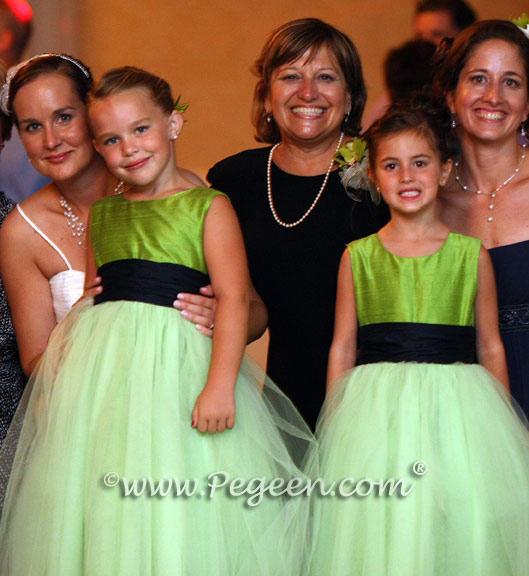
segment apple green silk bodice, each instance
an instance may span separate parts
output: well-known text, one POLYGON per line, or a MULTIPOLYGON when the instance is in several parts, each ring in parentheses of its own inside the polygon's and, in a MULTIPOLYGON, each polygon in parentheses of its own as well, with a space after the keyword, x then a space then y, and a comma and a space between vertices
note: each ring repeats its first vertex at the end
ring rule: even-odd
POLYGON ((207 274, 203 248, 203 237, 205 217, 215 196, 220 195, 217 191, 204 187, 200 187, 180 192, 171 196, 147 200, 130 201, 121 194, 104 199, 94 204, 91 214, 90 235, 96 262, 98 268, 111 261, 126 259, 138 259, 169 263, 178 263, 207 274))
POLYGON ((478 265, 481 244, 480 240, 451 232, 439 250, 430 255, 419 257, 400 257, 389 252, 376 234, 354 242, 348 245, 352 268, 359 329, 360 362, 365 361, 364 352, 369 351, 367 358, 372 358, 371 351, 374 347, 378 351, 370 361, 407 361, 412 360, 445 363, 475 361, 474 304, 477 289, 478 265), (442 350, 451 350, 446 356, 442 350))
POLYGON ((170 307, 179 292, 199 292, 200 287, 209 284, 209 280, 203 246, 205 220, 213 199, 222 193, 205 187, 198 187, 169 196, 147 200, 130 201, 122 195, 106 198, 94 204, 91 215, 90 232, 98 273, 102 278, 103 292, 95 298, 96 305, 108 301, 124 300, 137 301, 170 307))

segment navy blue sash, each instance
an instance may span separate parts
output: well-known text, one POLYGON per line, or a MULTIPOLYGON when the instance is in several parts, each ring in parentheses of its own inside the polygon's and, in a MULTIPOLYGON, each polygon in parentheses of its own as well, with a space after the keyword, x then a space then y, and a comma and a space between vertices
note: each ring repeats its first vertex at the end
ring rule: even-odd
POLYGON ((210 281, 208 275, 185 266, 171 263, 160 263, 138 259, 127 259, 106 263, 99 268, 98 273, 102 278, 103 292, 94 298, 94 303, 99 304, 109 301, 115 301, 122 300, 143 302, 162 306, 171 307, 179 292, 199 293, 200 287, 208 285, 210 281))
POLYGON ((456 362, 469 363, 476 363, 475 340, 475 328, 470 326, 459 326, 415 323, 382 323, 368 325, 361 327, 358 335, 359 347, 357 355, 357 364, 366 364, 380 362, 413 362, 443 364, 451 364, 456 362))

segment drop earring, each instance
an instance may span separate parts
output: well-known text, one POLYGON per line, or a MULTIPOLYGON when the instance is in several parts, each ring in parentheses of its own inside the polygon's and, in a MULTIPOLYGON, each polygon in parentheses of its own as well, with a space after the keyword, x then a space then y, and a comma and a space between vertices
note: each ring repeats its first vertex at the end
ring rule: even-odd
POLYGON ((452 114, 452 118, 451 125, 452 129, 454 129, 458 126, 457 125, 455 114, 452 114))
POLYGON ((523 138, 525 138, 526 134, 526 132, 523 124, 521 124, 520 129, 520 136, 523 138))

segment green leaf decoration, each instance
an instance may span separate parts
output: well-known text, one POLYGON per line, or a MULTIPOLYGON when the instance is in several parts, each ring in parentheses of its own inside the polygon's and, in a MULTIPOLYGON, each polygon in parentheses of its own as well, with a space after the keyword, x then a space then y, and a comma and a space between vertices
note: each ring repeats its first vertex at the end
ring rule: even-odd
POLYGON ((188 108, 189 107, 189 103, 181 102, 181 96, 179 95, 175 103, 174 108, 175 110, 181 114, 183 114, 188 108))
POLYGON ((522 28, 527 28, 529 25, 529 17, 525 12, 518 18, 513 20, 512 22, 516 25, 522 28))
POLYGON ((367 144, 365 140, 359 137, 355 137, 340 148, 334 158, 340 167, 349 166, 355 163, 361 162, 364 157, 366 152, 367 144))

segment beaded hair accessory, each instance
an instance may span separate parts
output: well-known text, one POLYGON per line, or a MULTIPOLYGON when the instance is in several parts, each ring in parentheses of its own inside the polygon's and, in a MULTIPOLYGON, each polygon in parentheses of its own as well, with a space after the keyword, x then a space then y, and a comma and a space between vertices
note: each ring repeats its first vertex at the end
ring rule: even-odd
POLYGON ((8 109, 11 82, 21 68, 25 67, 29 63, 41 59, 49 57, 57 57, 63 60, 69 61, 80 69, 89 81, 92 78, 90 72, 78 61, 68 55, 56 53, 44 53, 32 57, 10 68, 7 73, 5 83, 4 83, 0 92, 0 107, 3 113, 8 116, 12 113, 8 109))

